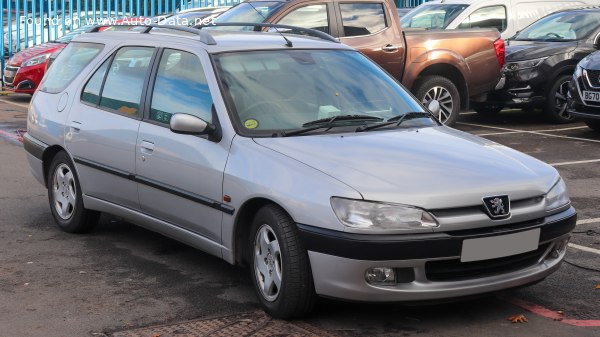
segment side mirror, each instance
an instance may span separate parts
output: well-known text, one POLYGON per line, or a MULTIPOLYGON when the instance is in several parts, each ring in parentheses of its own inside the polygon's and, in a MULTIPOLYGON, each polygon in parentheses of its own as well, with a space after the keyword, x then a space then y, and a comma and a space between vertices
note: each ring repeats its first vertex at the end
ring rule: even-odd
POLYGON ((428 103, 428 108, 431 112, 433 114, 436 116, 438 116, 441 110, 441 108, 440 104, 436 99, 432 100, 428 103))
POLYGON ((182 134, 200 135, 213 133, 216 129, 215 126, 209 123, 198 117, 189 114, 181 113, 176 113, 171 116, 170 123, 170 128, 172 132, 182 134))

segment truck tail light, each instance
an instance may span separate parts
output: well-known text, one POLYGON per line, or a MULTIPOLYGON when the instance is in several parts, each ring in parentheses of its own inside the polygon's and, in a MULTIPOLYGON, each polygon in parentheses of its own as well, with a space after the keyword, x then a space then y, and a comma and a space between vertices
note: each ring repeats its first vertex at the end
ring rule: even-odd
POLYGON ((494 46, 496 54, 500 67, 501 68, 504 66, 505 62, 505 44, 504 40, 500 38, 494 42, 494 46))

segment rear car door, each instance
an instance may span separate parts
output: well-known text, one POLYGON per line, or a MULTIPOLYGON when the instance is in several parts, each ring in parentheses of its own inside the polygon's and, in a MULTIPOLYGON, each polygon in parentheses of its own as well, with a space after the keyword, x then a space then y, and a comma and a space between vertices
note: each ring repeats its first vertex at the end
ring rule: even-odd
POLYGON ((208 55, 194 53, 181 46, 161 50, 147 96, 147 109, 139 130, 136 147, 137 177, 142 212, 219 243, 221 239, 221 224, 223 212, 233 214, 233 209, 221 202, 223 198, 222 189, 223 173, 228 154, 230 142, 220 141, 218 137, 178 134, 171 131, 169 125, 170 117, 176 113, 184 113, 196 116, 210 123, 219 125, 214 111, 211 90, 215 92, 214 85, 209 85, 206 74, 211 71, 208 55))
POLYGON ((403 38, 398 31, 393 27, 399 27, 400 23, 394 8, 390 8, 386 2, 365 0, 364 2, 357 2, 345 3, 342 1, 336 3, 339 20, 340 33, 339 37, 341 42, 359 50, 364 54, 380 65, 394 77, 400 80, 403 72, 405 48, 403 38))
POLYGON ((73 156, 82 184, 83 191, 86 195, 134 209, 139 209, 137 185, 132 178, 135 171, 135 148, 141 117, 141 100, 150 72, 150 68, 156 49, 151 46, 127 46, 119 49, 103 62, 91 75, 84 86, 77 107, 72 109, 68 118, 67 125, 70 129, 65 144, 73 156))

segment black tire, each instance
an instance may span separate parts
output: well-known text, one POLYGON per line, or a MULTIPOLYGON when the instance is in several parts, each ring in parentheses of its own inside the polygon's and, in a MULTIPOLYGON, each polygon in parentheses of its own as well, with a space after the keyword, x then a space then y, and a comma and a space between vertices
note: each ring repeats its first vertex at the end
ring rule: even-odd
POLYGON ((600 120, 584 120, 585 124, 590 128, 595 131, 600 131, 600 120))
POLYGON ((250 232, 247 254, 251 279, 260 302, 265 312, 276 318, 286 319, 303 316, 311 312, 316 300, 316 296, 307 252, 298 235, 295 223, 285 211, 276 205, 266 205, 259 210, 254 218, 250 232), (279 263, 281 275, 280 280, 280 285, 274 298, 267 298, 270 294, 263 293, 261 283, 267 283, 256 265, 256 259, 262 260, 262 249, 255 245, 260 230, 260 235, 267 233, 270 239, 275 239, 280 250, 279 255, 274 252, 269 260, 268 256, 264 257, 265 264, 261 266, 267 271, 278 272, 277 263, 279 263), (271 270, 267 261, 274 261, 271 270))
POLYGON ((568 85, 572 77, 571 75, 560 75, 554 80, 554 84, 550 88, 547 95, 547 100, 544 112, 549 120, 555 123, 560 124, 570 123, 574 121, 573 117, 567 110, 567 97, 568 85))
POLYGON ((436 116, 440 122, 446 125, 452 125, 456 120, 460 112, 461 106, 459 91, 453 82, 446 77, 434 75, 422 76, 417 80, 414 86, 414 92, 416 97, 427 107, 429 102, 433 99, 437 99, 439 101, 441 109, 440 113, 436 116))
POLYGON ((73 164, 69 156, 64 151, 60 151, 54 157, 47 173, 47 183, 48 197, 51 211, 56 223, 61 230, 71 233, 83 233, 91 231, 97 223, 101 212, 86 210, 83 205, 81 189, 79 181, 73 164), (63 211, 62 205, 69 205, 63 211), (58 176, 66 177, 61 180, 58 176))
POLYGON ((503 106, 495 104, 487 103, 472 103, 471 106, 475 112, 476 111, 479 114, 487 117, 496 116, 503 108, 503 106))

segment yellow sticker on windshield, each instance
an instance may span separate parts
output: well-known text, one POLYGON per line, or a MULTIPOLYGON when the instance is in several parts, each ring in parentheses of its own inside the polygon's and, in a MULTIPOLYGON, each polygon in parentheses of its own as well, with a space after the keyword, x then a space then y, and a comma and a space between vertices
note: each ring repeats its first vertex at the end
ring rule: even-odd
POLYGON ((244 126, 248 129, 254 129, 258 127, 258 121, 254 119, 249 119, 244 122, 244 126))

